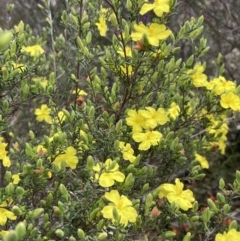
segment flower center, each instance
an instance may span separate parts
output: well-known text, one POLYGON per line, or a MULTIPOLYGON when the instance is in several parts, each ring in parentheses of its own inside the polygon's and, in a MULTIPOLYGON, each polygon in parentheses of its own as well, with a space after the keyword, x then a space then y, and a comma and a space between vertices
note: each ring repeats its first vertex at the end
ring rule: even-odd
POLYGON ((123 204, 122 200, 121 202, 120 200, 117 205, 117 208, 120 209, 121 209, 121 208, 123 204))

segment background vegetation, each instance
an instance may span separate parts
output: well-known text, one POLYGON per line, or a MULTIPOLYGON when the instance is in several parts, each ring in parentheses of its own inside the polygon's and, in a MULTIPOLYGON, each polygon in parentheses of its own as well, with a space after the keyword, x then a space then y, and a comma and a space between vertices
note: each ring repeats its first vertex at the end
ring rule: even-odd
MULTIPOLYGON (((209 90, 203 79, 211 80, 223 75, 228 80, 240 82, 238 65, 240 54, 239 2, 235 1, 171 1, 171 11, 156 19, 154 11, 138 14, 144 1, 88 1, 30 1, 6 1, 1 13, 0 25, 2 29, 13 29, 13 36, 8 49, 1 52, 1 178, 0 215, 12 211, 15 216, 8 215, 8 221, 3 230, 16 229, 8 233, 0 233, 8 240, 200 240, 217 240, 217 233, 233 232, 238 239, 238 200, 240 183, 238 170, 239 164, 238 106, 223 107, 220 100, 225 92, 214 93, 214 89, 209 90), (136 42, 132 34, 134 21, 149 24, 153 22, 166 25, 175 35, 160 40, 160 46, 153 46, 146 35, 136 42), (132 216, 127 227, 124 226, 118 212, 114 209, 110 218, 103 217, 103 211, 110 201, 105 194, 115 189, 132 201, 132 216), (159 185, 172 185, 178 182, 179 177, 186 190, 193 190, 195 202, 191 201, 191 210, 184 210, 178 202, 170 202, 166 194, 159 194, 159 185), (159 132, 164 138, 156 142, 152 141, 149 147, 140 147, 142 141, 128 118, 137 113, 145 120, 140 129, 159 132), (109 27, 106 36, 99 33, 96 23, 102 14, 107 18, 109 27), (113 187, 100 182, 100 177, 104 173, 118 175, 113 187), (154 124, 149 116, 150 108, 168 113, 154 124), (23 49, 31 45, 44 46, 44 54, 33 55, 23 49), (11 168, 3 164, 9 155, 12 162, 11 168), (225 136, 226 149, 219 144, 225 136), (127 56, 127 46, 131 47, 131 56, 127 56), (205 156, 210 164, 210 169, 205 166, 205 156), (44 104, 48 105, 44 115, 42 109, 44 104), (18 175, 21 179, 15 182, 14 175, 18 175), (194 82, 199 75, 201 84, 194 82), (103 8, 111 9, 106 12, 101 12, 103 8), (141 112, 129 114, 129 110, 141 112), (139 216, 134 220, 135 211, 139 216), (198 159, 195 153, 202 154, 198 159)), ((232 86, 238 104, 239 88, 232 86)))

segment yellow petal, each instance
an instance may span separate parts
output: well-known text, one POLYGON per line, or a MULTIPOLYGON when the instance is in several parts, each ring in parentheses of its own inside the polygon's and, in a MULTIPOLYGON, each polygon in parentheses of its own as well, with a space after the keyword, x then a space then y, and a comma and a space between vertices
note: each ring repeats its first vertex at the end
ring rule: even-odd
POLYGON ((105 194, 105 198, 112 202, 116 205, 117 205, 120 199, 120 196, 117 190, 113 190, 110 192, 106 192, 105 194))
POLYGON ((99 181, 99 185, 103 187, 109 187, 114 185, 114 179, 113 181, 111 173, 102 173, 100 176, 99 181))
POLYGON ((149 4, 145 3, 145 5, 144 3, 141 9, 140 14, 143 15, 148 12, 152 10, 155 6, 155 4, 149 4))

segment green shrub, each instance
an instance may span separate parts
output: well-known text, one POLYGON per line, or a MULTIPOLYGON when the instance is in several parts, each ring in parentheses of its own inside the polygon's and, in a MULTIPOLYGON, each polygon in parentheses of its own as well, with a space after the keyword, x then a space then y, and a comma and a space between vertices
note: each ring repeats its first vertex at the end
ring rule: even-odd
POLYGON ((186 21, 179 31, 174 33, 167 27, 170 15, 174 13, 176 1, 156 1, 152 4, 137 0, 123 2, 119 0, 109 1, 85 1, 68 0, 61 17, 62 34, 55 36, 51 7, 48 0, 39 6, 46 15, 48 28, 42 28, 42 36, 34 36, 29 26, 22 22, 7 32, 1 32, 0 53, 1 138, 0 147, 1 170, 3 177, 0 200, 0 225, 4 228, 1 232, 3 240, 178 240, 225 240, 229 236, 239 239, 238 224, 230 215, 233 200, 239 195, 240 178, 238 170, 233 185, 226 186, 223 179, 219 179, 219 190, 215 200, 209 199, 200 207, 197 198, 204 189, 204 183, 198 181, 209 175, 204 169, 216 168, 215 158, 225 153, 229 121, 233 120, 240 109, 239 89, 234 82, 225 79, 222 67, 219 76, 209 79, 204 73, 207 63, 201 63, 201 58, 209 49, 203 36, 203 17, 186 21), (191 42, 193 54, 185 61, 176 57, 180 49, 179 45, 182 40, 191 42), (151 9, 156 15, 149 23, 144 17, 151 9), (145 23, 139 21, 140 16, 145 23))

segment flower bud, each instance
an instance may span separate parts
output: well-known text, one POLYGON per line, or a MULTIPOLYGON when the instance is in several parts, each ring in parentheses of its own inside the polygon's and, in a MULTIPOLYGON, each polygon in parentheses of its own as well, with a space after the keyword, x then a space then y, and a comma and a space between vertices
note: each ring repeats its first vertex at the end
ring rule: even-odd
POLYGON ((124 241, 125 235, 123 233, 117 232, 116 235, 116 241, 124 241))
POLYGON ((235 220, 231 221, 231 223, 229 225, 229 230, 232 229, 237 229, 238 225, 236 220, 235 220))
POLYGON ((70 236, 69 239, 69 241, 76 241, 76 239, 72 236, 70 236))
POLYGON ((43 207, 47 206, 46 205, 46 201, 44 200, 40 200, 40 205, 43 207))
POLYGON ((186 62, 187 67, 188 66, 192 66, 192 64, 194 60, 194 55, 191 55, 186 62))
POLYGON ((226 204, 223 206, 224 214, 228 214, 229 213, 231 208, 229 204, 226 204))
POLYGON ((19 222, 21 223, 18 223, 15 229, 15 230, 17 234, 19 239, 21 240, 25 237, 26 233, 26 226, 24 222, 19 222))
POLYGON ((85 240, 86 235, 84 231, 83 230, 79 228, 77 231, 78 236, 81 240, 85 240))
POLYGON ((131 0, 127 0, 126 2, 126 6, 127 10, 131 11, 132 7, 132 1, 131 0))
POLYGON ((19 238, 16 232, 12 230, 10 230, 7 234, 4 239, 4 241, 18 241, 19 239, 19 238))
POLYGON ((98 234, 97 239, 98 240, 105 240, 108 236, 106 232, 101 232, 103 233, 98 234))
POLYGON ((48 230, 51 225, 51 222, 47 221, 48 222, 44 223, 44 227, 45 231, 47 228, 48 230))
POLYGON ((112 215, 113 213, 113 218, 117 221, 119 221, 120 220, 121 216, 119 216, 119 215, 116 208, 114 207, 113 206, 112 215))
POLYGON ((31 217, 34 219, 36 219, 41 216, 44 211, 44 209, 42 208, 38 208, 36 209, 32 212, 31 217))
POLYGON ((30 235, 34 237, 38 235, 38 228, 36 227, 34 228, 33 228, 30 234, 30 235))
POLYGON ((24 195, 25 191, 23 188, 18 186, 16 189, 16 193, 18 197, 22 197, 24 195))
POLYGON ((199 220, 199 216, 193 216, 190 218, 190 222, 195 222, 199 220))
POLYGON ((61 19, 64 24, 68 23, 67 22, 67 14, 65 10, 62 12, 61 19))
POLYGON ((17 206, 15 204, 12 208, 12 213, 13 211, 14 215, 19 216, 22 214, 22 210, 17 206))
POLYGON ((204 173, 200 174, 199 174, 195 176, 194 177, 195 180, 201 180, 207 175, 204 173))
POLYGON ((124 187, 130 188, 130 186, 131 188, 134 183, 134 178, 132 174, 133 173, 129 173, 125 180, 124 185, 124 187))
POLYGON ((6 171, 5 176, 5 180, 6 178, 7 183, 11 182, 12 178, 12 175, 10 171, 6 171))
POLYGON ((183 241, 190 241, 191 235, 191 233, 189 231, 184 237, 183 241))
POLYGON ((5 31, 1 33, 0 36, 0 51, 7 47, 7 46, 11 40, 13 36, 11 32, 12 31, 5 31))
POLYGON ((240 171, 237 170, 236 173, 236 180, 239 186, 240 184, 240 171))
POLYGON ((225 182, 223 178, 222 177, 219 181, 219 188, 220 190, 224 190, 225 184, 225 182))
POLYGON ((5 189, 6 193, 10 196, 14 193, 14 189, 15 189, 14 185, 12 182, 8 184, 5 189))
POLYGON ((45 223, 49 221, 49 215, 50 214, 46 213, 43 218, 44 222, 45 223))
POLYGON ((94 160, 92 156, 88 156, 87 159, 87 165, 86 165, 89 170, 93 170, 92 169, 94 165, 94 160))
POLYGON ((218 210, 218 209, 215 204, 211 199, 207 199, 207 202, 209 207, 211 211, 217 212, 218 210))
POLYGON ((56 236, 60 238, 63 238, 65 234, 63 230, 61 229, 57 229, 55 232, 56 236))
POLYGON ((69 198, 70 197, 68 192, 64 184, 60 184, 59 187, 59 189, 61 193, 65 198, 67 201, 69 198))
POLYGON ((30 140, 34 140, 35 136, 34 132, 31 130, 29 132, 29 137, 32 139, 30 140))
POLYGON ((143 187, 142 186, 142 190, 141 193, 143 194, 147 193, 146 192, 149 188, 149 183, 145 183, 143 187))
POLYGON ((89 218, 90 223, 96 216, 98 212, 99 214, 99 211, 102 209, 98 208, 96 208, 90 213, 89 218))
POLYGON ((159 211, 158 208, 156 206, 154 207, 153 208, 151 212, 151 217, 155 218, 159 216, 161 213, 160 209, 159 211))
POLYGON ((220 193, 217 193, 217 201, 220 203, 225 203, 226 201, 224 195, 220 193))
POLYGON ((27 230, 29 232, 33 230, 33 224, 31 222, 29 225, 28 223, 27 230))
POLYGON ((153 203, 153 195, 150 193, 149 193, 146 198, 145 205, 145 209, 149 209, 149 207, 151 207, 153 203))
POLYGON ((102 219, 98 222, 97 227, 98 232, 99 231, 102 230, 105 224, 105 220, 103 219, 102 219))
POLYGON ((53 196, 51 192, 49 193, 48 194, 46 200, 46 204, 49 205, 51 204, 53 200, 53 196))
POLYGON ((211 212, 208 206, 203 212, 202 214, 202 218, 204 223, 208 223, 211 217, 211 212))
POLYGON ((62 216, 63 214, 59 207, 57 206, 53 206, 54 213, 58 216, 62 216))
POLYGON ((171 238, 175 236, 176 234, 176 233, 172 231, 168 231, 164 233, 164 236, 167 238, 171 238))
POLYGON ((130 172, 131 174, 131 172, 134 168, 134 166, 135 165, 132 164, 128 165, 127 170, 127 172, 130 172))

